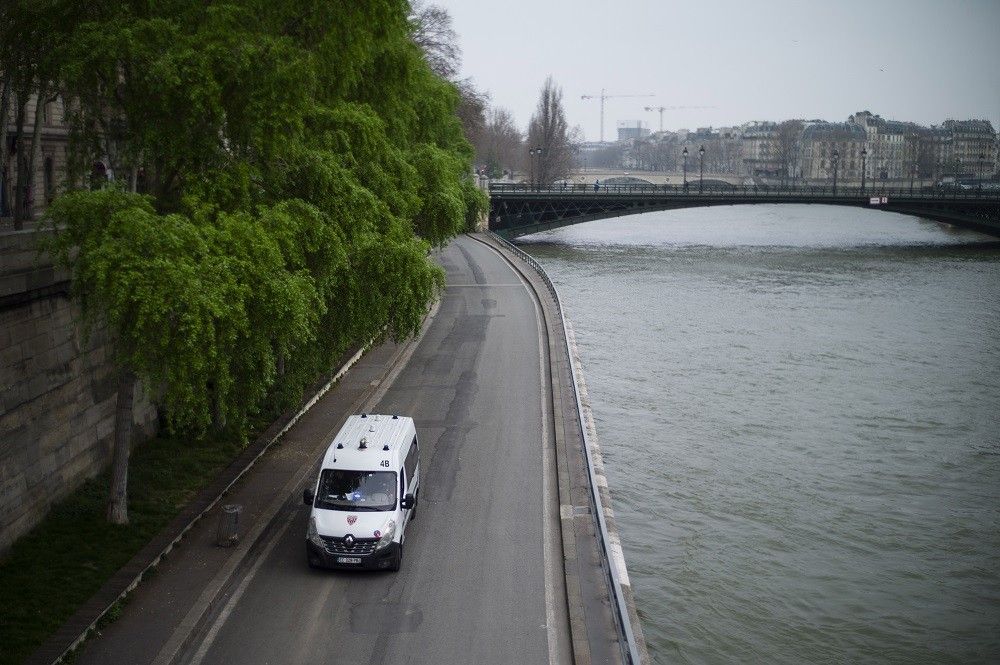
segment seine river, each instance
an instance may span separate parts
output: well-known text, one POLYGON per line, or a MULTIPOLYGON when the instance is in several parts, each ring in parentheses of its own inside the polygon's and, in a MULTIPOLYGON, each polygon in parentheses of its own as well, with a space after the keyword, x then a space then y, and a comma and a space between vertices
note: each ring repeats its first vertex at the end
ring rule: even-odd
POLYGON ((1000 246, 981 235, 899 215, 821 206, 709 207, 610 219, 522 239, 522 246, 541 261, 561 293, 578 341, 644 633, 657 663, 939 663, 1000 662, 1000 246))

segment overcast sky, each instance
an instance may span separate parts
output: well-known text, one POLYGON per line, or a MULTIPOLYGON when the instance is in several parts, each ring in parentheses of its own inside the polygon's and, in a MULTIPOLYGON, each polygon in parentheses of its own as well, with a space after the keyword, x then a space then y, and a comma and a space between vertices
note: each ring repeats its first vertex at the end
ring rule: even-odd
POLYGON ((987 118, 1000 125, 1000 0, 853 0, 820 2, 812 0, 686 0, 682 1, 624 0, 597 2, 586 0, 427 0, 450 11, 463 53, 462 73, 491 94, 493 103, 510 109, 523 129, 533 112, 543 80, 550 73, 563 90, 568 122, 581 127, 588 141, 599 138, 599 101, 579 99, 584 94, 652 94, 656 97, 609 99, 606 103, 605 138, 615 138, 617 121, 642 119, 655 131, 659 126, 659 113, 643 111, 644 106, 712 106, 708 109, 665 111, 664 129, 734 125, 750 120, 799 118, 843 121, 854 111, 868 109, 887 118, 937 124, 948 118, 987 118))

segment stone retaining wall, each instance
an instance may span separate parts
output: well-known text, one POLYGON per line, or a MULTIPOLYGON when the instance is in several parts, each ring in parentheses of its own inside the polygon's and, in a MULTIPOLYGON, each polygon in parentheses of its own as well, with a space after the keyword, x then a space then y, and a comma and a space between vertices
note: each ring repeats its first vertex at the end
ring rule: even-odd
MULTIPOLYGON (((79 312, 69 297, 68 273, 53 266, 46 256, 39 256, 36 247, 38 234, 33 230, 0 234, 0 555, 45 516, 52 504, 76 489, 87 479, 100 473, 110 461, 116 390, 116 374, 103 331, 95 331, 85 339, 79 324, 79 312)), ((150 435, 155 429, 156 411, 141 394, 136 401, 135 424, 140 435, 150 435)))

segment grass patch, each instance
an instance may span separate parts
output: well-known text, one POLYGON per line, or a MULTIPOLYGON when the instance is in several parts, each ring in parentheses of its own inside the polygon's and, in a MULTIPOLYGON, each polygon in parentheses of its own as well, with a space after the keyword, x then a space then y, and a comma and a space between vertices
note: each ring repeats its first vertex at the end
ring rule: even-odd
POLYGON ((118 526, 107 523, 105 517, 109 475, 104 474, 86 483, 54 507, 46 518, 33 531, 17 541, 0 567, 0 663, 6 665, 23 661, 193 499, 197 492, 235 458, 242 448, 238 442, 213 440, 195 442, 159 436, 139 446, 133 453, 129 469, 129 526, 118 526))

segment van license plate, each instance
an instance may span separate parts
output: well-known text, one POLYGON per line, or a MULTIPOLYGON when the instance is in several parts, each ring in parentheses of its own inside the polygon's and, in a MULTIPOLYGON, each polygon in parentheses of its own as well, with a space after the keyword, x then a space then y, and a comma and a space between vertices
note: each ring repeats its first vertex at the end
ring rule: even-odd
POLYGON ((348 564, 361 564, 361 558, 357 557, 337 557, 337 563, 348 564))

